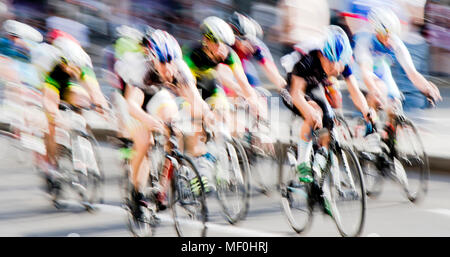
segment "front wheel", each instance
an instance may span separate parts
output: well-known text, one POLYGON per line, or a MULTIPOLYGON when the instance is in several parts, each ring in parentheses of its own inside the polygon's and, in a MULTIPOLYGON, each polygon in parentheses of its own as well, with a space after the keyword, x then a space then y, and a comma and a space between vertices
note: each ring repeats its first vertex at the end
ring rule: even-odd
POLYGON ((249 209, 250 187, 249 176, 250 168, 245 150, 237 140, 233 139, 234 140, 226 142, 222 152, 219 154, 216 166, 215 178, 217 189, 217 196, 223 211, 226 219, 230 224, 234 224, 240 220, 245 218, 249 209))
POLYGON ((403 120, 398 122, 397 121, 396 132, 396 138, 394 166, 394 173, 397 180, 402 186, 408 198, 412 202, 418 202, 426 195, 428 187, 429 173, 429 166, 428 157, 425 152, 424 147, 416 128, 412 122, 408 120, 403 120))
POLYGON ((324 195, 324 203, 329 205, 331 215, 337 226, 338 230, 342 236, 359 236, 362 232, 365 220, 366 206, 366 193, 360 165, 356 156, 352 150, 347 147, 342 147, 332 152, 332 160, 330 171, 326 173, 322 187, 324 195))
POLYGON ((310 226, 312 222, 313 214, 312 204, 310 196, 310 192, 311 188, 310 184, 300 182, 296 170, 296 159, 297 159, 295 146, 288 146, 287 149, 280 149, 279 163, 279 183, 281 195, 281 205, 289 224, 296 233, 304 233, 310 226))
POLYGON ((169 204, 174 221, 175 229, 179 237, 202 237, 206 236, 207 209, 206 202, 205 189, 198 171, 191 158, 185 156, 180 159, 181 163, 178 169, 174 169, 171 181, 171 187, 169 191, 169 204), (193 188, 191 184, 192 181, 197 181, 199 186, 193 188))

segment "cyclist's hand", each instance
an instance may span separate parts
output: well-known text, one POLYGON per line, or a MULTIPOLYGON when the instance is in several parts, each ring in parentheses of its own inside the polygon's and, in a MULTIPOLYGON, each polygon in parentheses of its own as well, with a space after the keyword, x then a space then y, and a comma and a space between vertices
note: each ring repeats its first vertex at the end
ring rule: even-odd
POLYGON ((367 100, 370 106, 376 109, 381 110, 379 109, 384 109, 386 102, 385 104, 384 98, 381 94, 380 92, 376 91, 372 92, 369 92, 367 95, 367 100))
POLYGON ((310 113, 309 118, 312 124, 313 131, 314 130, 319 129, 323 127, 322 120, 322 118, 320 114, 316 111, 310 113))
POLYGON ((252 97, 247 100, 249 105, 251 114, 255 116, 255 117, 259 115, 261 112, 259 102, 257 98, 258 97, 252 97))
POLYGON ((373 120, 376 115, 376 113, 374 109, 370 108, 369 108, 368 112, 364 113, 364 118, 366 122, 369 122, 373 124, 373 120))
POLYGON ((434 106, 437 101, 441 101, 443 100, 440 94, 439 90, 435 85, 435 84, 429 81, 428 91, 426 95, 431 104, 434 106))

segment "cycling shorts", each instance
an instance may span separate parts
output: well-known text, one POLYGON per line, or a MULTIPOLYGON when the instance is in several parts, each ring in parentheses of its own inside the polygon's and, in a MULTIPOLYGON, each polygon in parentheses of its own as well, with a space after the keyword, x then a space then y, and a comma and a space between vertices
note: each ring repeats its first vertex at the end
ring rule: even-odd
MULTIPOLYGON (((322 110, 323 114, 322 121, 323 127, 329 129, 330 131, 333 129, 334 125, 334 112, 331 106, 327 100, 324 94, 321 93, 321 91, 316 91, 306 94, 305 97, 306 101, 313 101, 319 105, 319 106, 322 110)), ((282 100, 286 107, 290 110, 296 115, 301 117, 304 118, 300 111, 294 105, 292 99, 286 99, 282 96, 282 100)))

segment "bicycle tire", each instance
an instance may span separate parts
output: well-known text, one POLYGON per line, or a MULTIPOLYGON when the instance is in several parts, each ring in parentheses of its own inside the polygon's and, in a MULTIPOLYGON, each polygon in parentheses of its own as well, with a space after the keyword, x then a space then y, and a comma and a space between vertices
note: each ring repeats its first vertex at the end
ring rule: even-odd
POLYGON ((105 177, 102 163, 99 151, 99 145, 97 141, 90 131, 87 138, 91 144, 95 159, 98 169, 99 174, 95 174, 91 172, 88 172, 88 199, 89 203, 93 204, 100 203, 104 203, 104 191, 105 177))
MULTIPOLYGON (((174 226, 178 236, 181 237, 188 236, 185 229, 180 226, 184 223, 193 226, 200 226, 199 235, 193 235, 197 237, 202 237, 206 236, 207 227, 206 224, 208 218, 207 213, 208 213, 206 203, 205 189, 197 168, 192 159, 188 156, 183 155, 178 158, 180 161, 178 169, 173 171, 169 193, 169 207, 171 210, 174 222, 174 226), (193 201, 194 205, 199 205, 198 209, 190 218, 194 217, 198 220, 192 223, 185 220, 180 217, 180 212, 177 211, 177 204, 181 202, 181 198, 187 198, 188 196, 193 201), (187 171, 193 172, 193 176, 197 179, 200 185, 200 192, 197 196, 193 193, 190 187, 190 179, 180 172, 189 172, 187 171), (187 169, 183 169, 184 166, 187 169)), ((183 199, 183 205, 187 205, 185 199, 183 199)), ((181 207, 186 210, 188 210, 183 206, 181 207)))
MULTIPOLYGON (((241 181, 239 182, 241 183, 230 186, 227 182, 227 187, 219 183, 222 182, 218 180, 217 171, 215 175, 216 179, 217 197, 222 209, 224 216, 228 223, 235 224, 239 221, 245 219, 249 209, 250 189, 250 183, 249 179, 250 173, 250 168, 245 150, 239 141, 234 138, 226 145, 227 153, 230 160, 233 160, 232 155, 236 154, 236 160, 239 164, 240 169, 240 174, 236 175, 236 171, 231 172, 232 177, 231 182, 241 181), (236 189, 237 198, 239 198, 238 203, 238 209, 234 212, 231 210, 234 208, 228 205, 233 201, 229 201, 227 195, 231 188, 236 189), (239 208, 240 205, 243 208, 239 208)), ((230 180, 226 181, 230 183, 230 180)))
POLYGON ((373 160, 366 160, 363 158, 359 158, 359 160, 363 173, 363 175, 365 182, 366 195, 370 197, 371 198, 376 199, 381 194, 384 181, 383 177, 377 167, 373 160))
MULTIPOLYGON (((324 189, 328 188, 324 184, 328 179, 328 186, 335 190, 330 190, 330 204, 332 216, 333 219, 341 236, 348 237, 353 237, 360 236, 364 227, 366 214, 366 194, 364 181, 362 171, 358 159, 353 150, 345 146, 340 147, 333 147, 333 152, 336 156, 339 163, 346 163, 343 158, 343 156, 349 156, 349 158, 355 167, 350 169, 352 176, 347 175, 348 181, 340 180, 341 172, 339 172, 339 181, 336 179, 338 174, 334 174, 330 169, 324 176, 323 181, 320 186, 324 189), (340 188, 342 192, 348 193, 342 190, 343 184, 350 184, 351 190, 350 197, 344 196, 344 198, 357 198, 356 201, 360 203, 360 207, 352 211, 358 218, 356 219, 354 231, 348 232, 342 223, 342 208, 337 206, 335 199, 336 193, 340 188), (358 190, 357 197, 353 193, 354 188, 358 190), (336 181, 340 184, 337 188, 336 181)), ((354 222, 354 218, 348 219, 354 222)), ((323 191, 325 196, 327 194, 323 191)), ((348 159, 347 164, 348 166, 348 159)))
MULTIPOLYGON (((130 164, 128 160, 124 160, 123 163, 124 174, 121 177, 120 181, 120 185, 122 190, 124 205, 125 209, 127 213, 126 217, 127 221, 127 226, 129 230, 134 237, 150 237, 154 235, 154 227, 148 222, 137 220, 133 214, 132 211, 133 202, 131 194, 132 194, 133 186, 129 176, 130 176, 131 172, 131 168, 130 164)), ((150 217, 150 214, 148 208, 143 208, 144 212, 144 216, 150 217)))
POLYGON ((396 127, 396 137, 397 141, 401 141, 398 137, 399 131, 404 131, 406 127, 410 127, 412 130, 412 134, 406 135, 407 142, 411 143, 415 140, 417 140, 416 144, 413 143, 413 147, 415 146, 419 147, 417 149, 413 149, 414 151, 413 155, 411 156, 412 160, 401 158, 397 155, 400 151, 398 142, 396 145, 396 158, 401 164, 403 166, 411 165, 411 168, 419 169, 419 183, 417 191, 411 190, 411 175, 413 175, 413 172, 406 172, 407 169, 402 168, 405 170, 406 179, 406 183, 402 182, 400 178, 399 181, 403 188, 405 192, 407 197, 411 202, 416 203, 423 199, 426 194, 428 190, 428 182, 430 174, 429 161, 423 144, 420 136, 417 131, 416 127, 411 120, 405 118, 397 121, 396 127))
POLYGON ((278 148, 279 157, 278 155, 279 177, 279 184, 281 196, 281 202, 282 208, 290 226, 298 234, 306 232, 311 226, 313 218, 313 207, 310 196, 311 189, 309 184, 305 183, 299 183, 295 168, 296 168, 297 150, 295 145, 289 145, 285 148, 278 142, 279 150, 278 148), (303 202, 298 205, 303 209, 298 209, 298 212, 292 212, 296 209, 293 205, 293 201, 296 196, 303 202), (284 169, 287 163, 289 169, 284 169))

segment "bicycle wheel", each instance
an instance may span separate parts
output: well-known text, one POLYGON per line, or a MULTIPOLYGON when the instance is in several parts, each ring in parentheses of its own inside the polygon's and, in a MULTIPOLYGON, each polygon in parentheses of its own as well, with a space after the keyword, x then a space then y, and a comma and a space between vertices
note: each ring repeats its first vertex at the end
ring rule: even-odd
POLYGON ((205 237, 207 228, 206 226, 207 214, 206 200, 204 187, 197 169, 191 158, 187 156, 183 156, 180 161, 181 161, 179 168, 174 171, 172 176, 171 185, 169 192, 169 205, 173 215, 175 229, 179 237, 205 237), (195 178, 200 182, 200 192, 197 194, 191 190, 191 186, 190 181, 195 178))
POLYGON ((377 198, 381 193, 383 182, 384 181, 382 176, 375 163, 373 162, 377 160, 367 160, 364 158, 359 158, 359 160, 363 173, 365 183, 366 195, 372 198, 377 198))
POLYGON ((396 138, 394 166, 395 170, 394 174, 398 181, 402 186, 408 198, 412 202, 416 202, 421 200, 427 194, 429 175, 429 165, 428 158, 425 152, 423 144, 415 126, 410 120, 405 119, 397 122, 396 131, 396 138))
POLYGON ((131 173, 131 167, 128 160, 124 160, 123 165, 124 173, 120 180, 120 184, 123 195, 124 207, 127 212, 126 216, 128 228, 134 237, 148 237, 153 236, 153 228, 151 222, 150 222, 152 217, 149 209, 145 208, 142 208, 144 220, 137 219, 133 213, 134 208, 139 208, 133 201, 132 193, 133 187, 132 183, 130 179, 131 173))
POLYGON ((347 122, 341 115, 337 115, 335 119, 335 129, 337 133, 336 134, 340 143, 349 147, 353 147, 353 134, 347 122))
POLYGON ((63 200, 66 192, 64 192, 63 184, 65 184, 65 177, 69 174, 73 174, 74 170, 72 159, 72 155, 71 150, 63 146, 59 145, 57 147, 57 162, 58 170, 52 174, 52 182, 47 181, 48 185, 48 191, 51 197, 53 204, 55 208, 60 209, 64 207, 64 204, 60 201, 63 200))
POLYGON ((322 187, 325 201, 329 202, 330 209, 332 217, 336 224, 339 231, 342 236, 359 236, 362 232, 365 220, 366 206, 366 194, 364 186, 364 182, 360 165, 353 151, 347 147, 339 147, 332 152, 334 156, 330 170, 324 175, 322 187))
POLYGON ((234 224, 240 220, 245 218, 247 214, 249 206, 250 190, 249 174, 250 169, 246 153, 243 147, 234 137, 231 141, 226 142, 224 147, 218 157, 216 167, 215 177, 217 192, 217 196, 226 219, 230 224, 234 224))
POLYGON ((282 208, 287 218, 289 224, 295 232, 300 233, 304 232, 311 226, 313 215, 313 211, 309 196, 310 190, 310 185, 299 181, 296 169, 296 160, 297 152, 296 147, 292 145, 285 148, 279 145, 281 148, 278 162, 279 166, 279 183, 281 195, 281 202, 282 208))
POLYGON ((98 203, 104 203, 104 186, 105 178, 103 170, 102 165, 98 142, 96 140, 92 135, 89 134, 88 141, 92 150, 91 156, 92 160, 90 160, 90 164, 88 168, 88 180, 87 195, 89 203, 93 204, 98 203))

